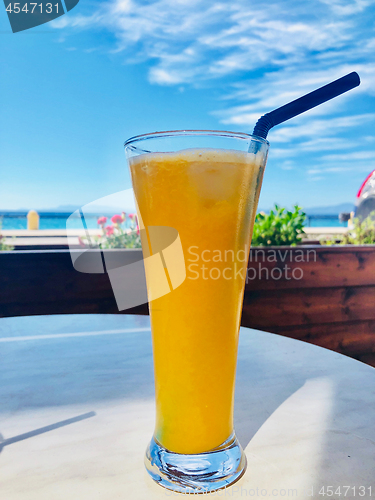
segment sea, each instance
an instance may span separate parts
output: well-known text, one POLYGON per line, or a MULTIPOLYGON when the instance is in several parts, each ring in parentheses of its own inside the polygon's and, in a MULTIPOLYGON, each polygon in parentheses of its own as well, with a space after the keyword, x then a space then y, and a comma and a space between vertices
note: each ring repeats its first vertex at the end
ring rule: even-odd
MULTIPOLYGON (((54 213, 44 213, 40 212, 39 229, 43 230, 54 229, 66 229, 67 219, 70 217, 69 224, 69 229, 82 229, 82 223, 79 217, 73 218, 69 216, 72 214, 54 213)), ((22 213, 0 212, 0 224, 3 230, 22 229, 27 229, 27 224, 26 213, 22 213)), ((311 227, 347 227, 347 222, 340 222, 337 215, 307 215, 306 226, 311 227)), ((94 229, 98 228, 97 219, 103 215, 103 214, 85 214, 85 221, 88 229, 94 229)), ((109 220, 106 224, 111 224, 110 219, 113 214, 104 214, 109 220)))

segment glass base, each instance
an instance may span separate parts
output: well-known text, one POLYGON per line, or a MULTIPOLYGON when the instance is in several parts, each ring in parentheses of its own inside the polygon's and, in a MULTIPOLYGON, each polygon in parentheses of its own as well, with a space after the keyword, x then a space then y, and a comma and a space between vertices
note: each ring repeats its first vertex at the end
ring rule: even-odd
POLYGON ((206 493, 227 487, 239 479, 245 472, 247 463, 245 455, 234 433, 221 445, 208 452, 196 454, 181 454, 175 453, 163 448, 153 437, 146 451, 145 460, 146 468, 152 479, 167 489, 182 493, 206 493))

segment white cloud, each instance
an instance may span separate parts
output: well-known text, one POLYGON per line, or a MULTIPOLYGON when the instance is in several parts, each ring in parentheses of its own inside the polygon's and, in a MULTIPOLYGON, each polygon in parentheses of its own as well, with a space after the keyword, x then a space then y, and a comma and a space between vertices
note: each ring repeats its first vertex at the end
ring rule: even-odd
MULTIPOLYGON (((350 49, 371 50, 373 41, 369 40, 369 47, 363 47, 363 42, 356 41, 362 27, 353 14, 365 12, 374 2, 369 0, 358 0, 348 3, 337 0, 312 0, 309 4, 310 9, 296 0, 287 0, 281 3, 270 0, 266 8, 258 2, 245 0, 222 1, 200 0, 159 0, 150 2, 145 0, 112 0, 100 4, 96 11, 87 16, 71 14, 60 18, 51 24, 56 28, 75 28, 82 29, 95 27, 108 30, 116 36, 116 50, 134 58, 134 50, 142 60, 147 59, 154 61, 149 76, 153 83, 170 85, 210 79, 252 70, 273 67, 277 69, 292 67, 298 70, 305 66, 306 59, 324 54, 342 53, 350 49)), ((314 75, 310 72, 310 80, 315 81, 314 75)))
MULTIPOLYGON (((56 29, 63 29, 64 38, 68 37, 69 29, 91 29, 106 30, 115 36, 115 44, 108 49, 123 56, 128 65, 148 61, 150 83, 160 85, 209 85, 212 80, 216 87, 222 84, 222 109, 214 112, 219 121, 251 132, 258 118, 263 114, 354 70, 362 76, 360 87, 329 102, 317 107, 270 132, 272 147, 271 154, 278 158, 285 159, 302 154, 342 150, 341 158, 359 146, 342 137, 355 129, 365 129, 369 149, 374 138, 368 131, 375 121, 375 115, 368 110, 354 111, 355 96, 375 96, 375 40, 373 24, 375 0, 311 0, 308 4, 294 0, 269 0, 266 7, 255 0, 214 1, 210 0, 111 0, 99 4, 97 10, 86 16, 70 14, 51 23, 56 29)), ((335 167, 339 154, 324 156, 323 163, 331 162, 335 167)), ((290 169, 285 162, 281 168, 290 169)))
MULTIPOLYGON (((222 123, 240 125, 253 125, 259 117, 267 112, 277 108, 325 84, 353 71, 353 65, 347 64, 340 64, 334 69, 329 65, 316 70, 313 63, 310 62, 299 68, 294 66, 267 73, 260 78, 235 84, 235 90, 229 95, 227 100, 244 101, 247 103, 236 105, 214 113, 220 118, 222 123)), ((353 91, 339 97, 341 109, 357 95, 365 93, 375 95, 375 66, 372 62, 357 64, 355 68, 361 76, 361 85, 353 91)), ((337 101, 332 100, 307 112, 310 120, 312 116, 324 116, 332 114, 333 110, 337 111, 337 101)), ((304 120, 306 115, 302 115, 304 120)))
POLYGON ((288 161, 286 161, 280 164, 280 168, 283 170, 293 170, 295 167, 292 162, 288 161))
POLYGON ((289 149, 287 144, 285 148, 281 148, 273 147, 271 143, 269 158, 281 159, 288 158, 292 157, 297 155, 298 153, 297 149, 292 147, 293 146, 289 145, 289 149))
POLYGON ((306 173, 309 176, 314 176, 322 174, 336 174, 353 172, 357 173, 358 172, 364 173, 362 174, 365 175, 372 171, 374 168, 371 163, 367 162, 351 162, 350 165, 341 163, 335 164, 330 163, 325 165, 320 165, 320 167, 316 168, 315 167, 307 169, 306 173))
POLYGON ((319 0, 324 4, 325 4, 336 14, 340 16, 349 16, 361 12, 370 6, 374 4, 373 0, 319 0))
POLYGON ((354 152, 343 154, 336 154, 326 155, 322 157, 322 160, 329 161, 349 161, 351 162, 359 160, 373 160, 375 163, 375 151, 354 151, 354 152))
POLYGON ((306 141, 300 144, 299 145, 299 151, 323 151, 327 150, 331 151, 338 150, 345 150, 353 148, 353 143, 344 138, 324 137, 318 137, 306 141))
POLYGON ((316 139, 316 138, 323 139, 328 135, 332 135, 333 137, 340 131, 358 126, 362 126, 370 122, 375 120, 375 113, 369 113, 357 115, 311 120, 303 116, 303 123, 295 121, 288 125, 280 126, 271 132, 272 136, 272 143, 277 143, 294 142, 296 139, 307 138, 310 143, 311 138, 316 139))

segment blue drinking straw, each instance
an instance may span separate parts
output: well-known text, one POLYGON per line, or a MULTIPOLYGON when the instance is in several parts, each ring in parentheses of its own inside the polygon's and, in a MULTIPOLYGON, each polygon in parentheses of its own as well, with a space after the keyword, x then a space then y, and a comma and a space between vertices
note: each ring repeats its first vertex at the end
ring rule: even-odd
POLYGON ((356 87, 360 84, 360 80, 359 76, 355 71, 349 74, 332 82, 285 105, 262 116, 257 122, 253 131, 253 135, 266 139, 268 133, 271 128, 296 116, 338 96, 356 87))

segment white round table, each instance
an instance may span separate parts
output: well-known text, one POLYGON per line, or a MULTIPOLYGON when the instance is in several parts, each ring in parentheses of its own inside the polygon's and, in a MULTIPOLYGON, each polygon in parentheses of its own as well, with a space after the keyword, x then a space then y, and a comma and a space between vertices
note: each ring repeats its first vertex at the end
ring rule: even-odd
MULTIPOLYGON (((5 500, 146 500, 180 496, 154 484, 145 471, 143 463, 144 451, 154 429, 154 399, 151 337, 148 317, 121 315, 68 315, 0 319, 0 499, 5 500)), ((354 360, 319 347, 273 334, 241 328, 236 386, 235 429, 248 458, 248 468, 243 478, 231 487, 210 495, 232 498, 259 497, 312 499, 375 498, 375 369, 354 360)))

